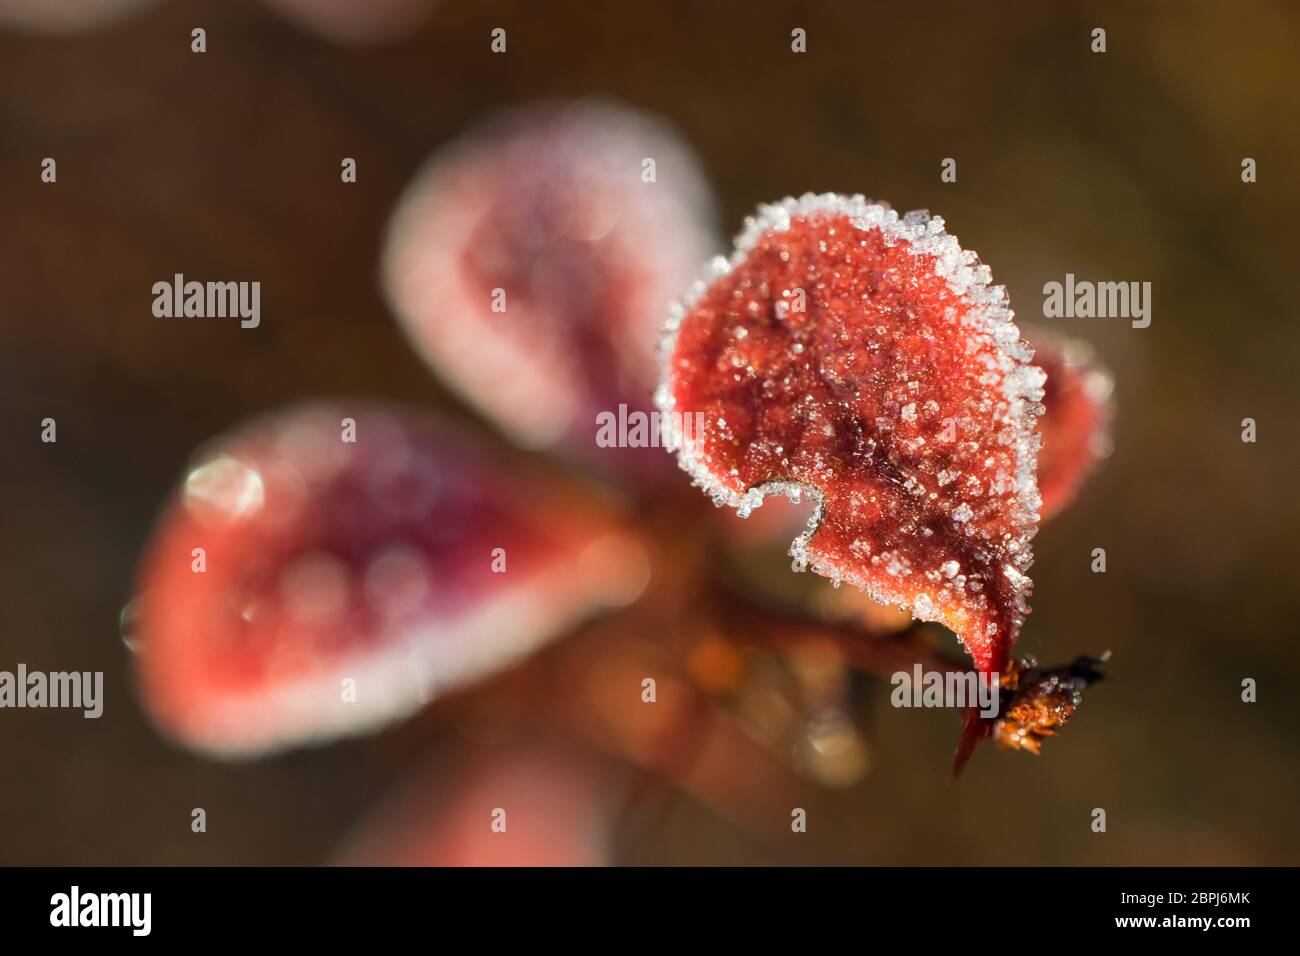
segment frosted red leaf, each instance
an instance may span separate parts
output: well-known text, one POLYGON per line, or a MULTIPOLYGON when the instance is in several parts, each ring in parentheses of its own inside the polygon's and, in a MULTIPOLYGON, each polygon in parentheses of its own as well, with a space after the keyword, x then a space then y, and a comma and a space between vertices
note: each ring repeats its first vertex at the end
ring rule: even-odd
POLYGON ((162 728, 186 743, 217 752, 249 752, 360 731, 407 714, 441 693, 500 669, 602 603, 623 603, 644 585, 644 555, 590 496, 491 453, 444 421, 376 406, 338 404, 306 406, 254 422, 205 448, 155 530, 139 571, 133 640, 145 702, 162 728), (344 441, 345 418, 355 422, 355 442, 344 441))
POLYGON ((546 105, 513 112, 439 152, 410 184, 391 222, 383 260, 384 283, 390 301, 417 349, 447 382, 525 447, 557 447, 616 470, 642 472, 665 460, 652 452, 621 454, 597 447, 597 414, 650 411, 656 372, 655 351, 666 305, 690 279, 712 245, 710 194, 690 152, 668 129, 637 112, 584 101, 568 106, 546 105))
POLYGON ((1040 513, 1043 521, 1054 515, 1070 503, 1098 462, 1111 451, 1109 430, 1113 384, 1110 374, 1096 362, 1091 348, 1086 342, 1059 337, 1039 329, 1026 329, 1026 338, 1034 350, 1034 360, 1046 373, 1044 412, 1038 423, 1042 443, 1038 456, 1038 480, 1042 503, 1040 513))
POLYGON ((806 489, 820 499, 812 527, 795 541, 790 553, 815 572, 858 586, 879 602, 907 606, 917 618, 942 622, 957 634, 980 670, 1001 671, 1026 613, 1038 497, 1035 479, 1036 420, 1044 381, 1013 321, 1004 288, 990 285, 990 271, 945 232, 942 220, 920 213, 899 214, 859 197, 807 195, 762 208, 739 236, 731 260, 717 260, 669 319, 659 403, 664 413, 704 413, 704 433, 682 437, 678 462, 715 501, 747 514, 768 494, 806 489))

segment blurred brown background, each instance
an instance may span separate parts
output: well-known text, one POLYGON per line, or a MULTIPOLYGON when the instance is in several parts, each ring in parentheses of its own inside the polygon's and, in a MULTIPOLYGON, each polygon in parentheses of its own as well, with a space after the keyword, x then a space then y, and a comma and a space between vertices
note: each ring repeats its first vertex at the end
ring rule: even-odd
POLYGON ((619 837, 617 859, 631 863, 1294 864, 1300 787, 1294 694, 1300 662, 1294 602, 1300 593, 1296 267, 1300 13, 1294 4, 943 4, 439 3, 413 35, 388 45, 349 48, 304 31, 259 3, 172 0, 86 33, 40 36, 0 25, 0 666, 106 671, 106 711, 98 722, 67 711, 0 711, 0 863, 314 863, 329 859, 341 837, 451 729, 434 713, 376 737, 244 764, 213 763, 160 740, 140 711, 116 621, 156 511, 198 442, 254 413, 312 395, 363 394, 433 405, 453 403, 405 342, 379 295, 376 274, 381 231, 399 191, 429 152, 500 107, 545 96, 606 94, 669 119, 696 149, 716 187, 728 233, 756 203, 807 190, 863 192, 902 209, 930 208, 992 268, 1022 320, 1041 324, 1042 285, 1071 271, 1081 278, 1153 282, 1153 324, 1140 332, 1117 319, 1056 319, 1056 330, 1089 339, 1117 377, 1115 453, 1075 506, 1038 534, 1033 611, 1017 649, 1050 662, 1111 648, 1110 677, 1042 758, 982 751, 957 785, 946 774, 956 727, 951 714, 892 711, 883 691, 860 704, 873 767, 854 787, 825 793, 844 822, 794 843, 760 839, 683 796, 619 837), (263 326, 252 334, 232 322, 168 322, 151 316, 151 283, 174 274, 263 281, 263 326), (340 186, 340 157, 357 157, 359 184, 340 186), (508 28, 509 54, 488 53, 492 27, 508 28), (58 158, 58 185, 39 183, 42 157, 58 158), (40 444, 39 421, 58 419, 58 445, 40 444), (189 30, 207 28, 208 54, 190 53, 189 30), (210 832, 191 834, 189 811, 206 807, 210 832), (1092 548, 1107 548, 1109 573, 1089 573, 1092 548), (1091 808, 1108 809, 1109 833, 1090 832, 1091 808), (1240 703, 1240 681, 1259 680, 1259 703, 1240 703), (790 53, 792 27, 808 30, 808 54, 790 53), (1089 31, 1106 28, 1109 52, 1091 54, 1089 31), (958 159, 958 183, 940 183, 939 162, 958 159), (1240 442, 1244 416, 1259 421, 1258 444, 1240 442), (1259 183, 1240 182, 1244 156, 1258 160, 1259 183))

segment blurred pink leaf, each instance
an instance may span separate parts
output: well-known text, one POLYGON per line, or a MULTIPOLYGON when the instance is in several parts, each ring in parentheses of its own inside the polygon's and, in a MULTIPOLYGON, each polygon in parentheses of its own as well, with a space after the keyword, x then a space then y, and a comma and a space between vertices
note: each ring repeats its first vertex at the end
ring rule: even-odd
POLYGON ((572 746, 536 745, 476 750, 466 747, 456 755, 444 756, 389 798, 348 838, 336 861, 342 865, 379 866, 593 866, 611 863, 610 833, 629 788, 629 773, 609 761, 572 746))
POLYGON ((13 27, 36 33, 62 34, 90 31, 104 27, 154 5, 159 0, 0 0, 0 27, 13 27))
POLYGON ((645 116, 605 104, 584 102, 516 110, 440 151, 415 178, 394 213, 383 258, 384 285, 394 309, 418 350, 444 379, 524 447, 558 447, 590 464, 641 477, 662 466, 663 456, 643 451, 602 454, 596 443, 598 413, 648 412, 655 379, 657 337, 669 301, 688 283, 711 244, 711 197, 693 156, 669 130, 645 116))
POLYGON ((436 0, 263 0, 268 6, 287 18, 319 35, 337 43, 363 45, 396 41, 409 34, 427 18, 436 5, 436 0))

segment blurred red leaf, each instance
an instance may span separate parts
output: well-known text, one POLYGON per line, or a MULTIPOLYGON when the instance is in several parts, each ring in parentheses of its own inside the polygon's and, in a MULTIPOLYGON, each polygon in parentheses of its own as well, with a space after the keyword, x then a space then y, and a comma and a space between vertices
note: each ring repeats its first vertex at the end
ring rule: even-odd
POLYGON ((246 752, 362 730, 409 713, 435 695, 507 665, 603 602, 618 603, 633 598, 645 582, 645 554, 590 494, 482 446, 444 421, 377 406, 336 404, 304 407, 259 420, 207 447, 160 521, 140 568, 136 646, 145 701, 163 729, 192 745, 223 752, 246 752), (344 441, 344 419, 355 421, 355 442, 344 441))
POLYGON ((1063 338, 1039 329, 1028 329, 1025 336, 1034 349, 1034 360, 1047 374, 1043 400, 1044 412, 1038 423, 1042 443, 1038 457, 1038 480, 1042 503, 1040 514, 1044 521, 1057 514, 1070 503, 1099 460, 1109 453, 1110 398, 1113 388, 1112 376, 1097 363, 1090 347, 1082 341, 1063 338))

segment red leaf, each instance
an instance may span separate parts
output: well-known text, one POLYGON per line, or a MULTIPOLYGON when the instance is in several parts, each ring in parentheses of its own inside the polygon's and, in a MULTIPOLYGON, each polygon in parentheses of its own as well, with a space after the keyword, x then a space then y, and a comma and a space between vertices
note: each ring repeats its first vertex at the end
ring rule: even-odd
POLYGON ((387 295, 416 347, 441 376, 523 446, 562 448, 590 463, 640 475, 661 465, 663 456, 645 452, 620 453, 597 447, 596 414, 650 410, 656 371, 655 348, 666 304, 689 280, 712 245, 707 188, 690 152, 671 132, 642 115, 605 105, 581 103, 566 107, 537 107, 511 114, 439 153, 409 186, 392 220, 383 265, 387 295), (642 181, 647 160, 655 163, 653 182, 642 181))
POLYGON ((366 729, 411 712, 433 696, 504 667, 602 602, 620 603, 644 585, 644 555, 590 499, 513 459, 502 460, 443 422, 378 407, 319 405, 261 419, 207 448, 160 522, 140 568, 136 640, 143 695, 161 727, 188 743, 216 751, 247 752, 366 729), (355 444, 342 440, 344 418, 356 420, 355 444), (350 701, 343 681, 355 681, 350 701))
POLYGON ((1082 341, 1062 338, 1040 329, 1027 329, 1026 338, 1034 349, 1034 362, 1046 371, 1044 410, 1038 424, 1042 442, 1038 457, 1038 480, 1042 503, 1040 514, 1045 521, 1070 504, 1095 466, 1110 450, 1109 426, 1112 412, 1110 398, 1114 385, 1110 374, 1095 361, 1091 347, 1082 341))
POLYGON ((899 215, 862 197, 807 196, 762 209, 742 233, 730 263, 719 260, 670 320, 660 404, 664 413, 703 413, 703 433, 684 435, 678 461, 705 491, 744 514, 768 494, 806 485, 821 496, 819 525, 795 541, 791 553, 818 573, 862 587, 877 601, 908 606, 918 618, 940 621, 958 634, 980 670, 1001 671, 1025 613, 1037 506, 1034 422, 1044 382, 1012 320, 1003 288, 989 285, 989 271, 923 212, 899 215))
POLYGON ((978 745, 990 736, 991 730, 991 722, 980 714, 976 707, 968 707, 962 712, 963 724, 955 752, 952 773, 955 778, 960 775, 978 745))

